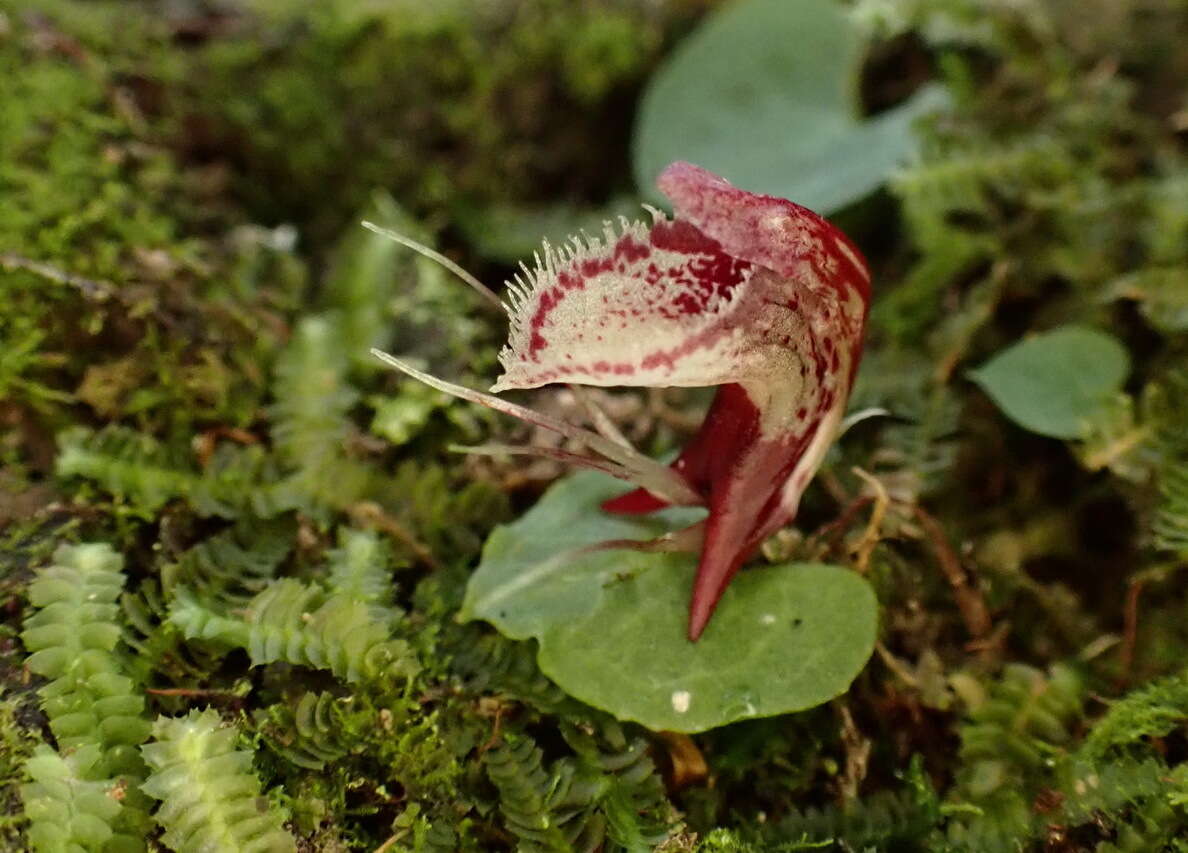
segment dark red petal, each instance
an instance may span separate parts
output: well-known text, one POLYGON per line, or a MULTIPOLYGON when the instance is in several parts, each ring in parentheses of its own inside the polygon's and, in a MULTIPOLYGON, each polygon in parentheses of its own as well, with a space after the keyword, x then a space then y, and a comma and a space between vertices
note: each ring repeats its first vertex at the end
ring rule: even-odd
MULTIPOLYGON (((690 602, 689 637, 694 641, 701 635, 728 583, 766 535, 791 520, 781 502, 782 489, 819 427, 820 420, 804 421, 796 428, 776 436, 764 435, 761 428, 762 413, 743 386, 732 384, 720 387, 700 430, 673 465, 696 491, 705 495, 709 511, 704 542, 690 602)), ((602 504, 606 511, 624 514, 641 514, 665 507, 665 503, 641 488, 602 504)))
MULTIPOLYGON (((708 496, 713 479, 725 469, 750 430, 755 428, 755 408, 742 386, 732 383, 719 387, 698 433, 693 437, 673 463, 672 468, 683 475, 695 491, 708 496)), ((602 509, 615 514, 644 514, 663 508, 668 504, 643 489, 638 489, 602 503, 602 509)))
POLYGON ((645 489, 639 488, 601 503, 601 509, 611 514, 624 515, 645 515, 670 506, 666 501, 656 497, 645 489))

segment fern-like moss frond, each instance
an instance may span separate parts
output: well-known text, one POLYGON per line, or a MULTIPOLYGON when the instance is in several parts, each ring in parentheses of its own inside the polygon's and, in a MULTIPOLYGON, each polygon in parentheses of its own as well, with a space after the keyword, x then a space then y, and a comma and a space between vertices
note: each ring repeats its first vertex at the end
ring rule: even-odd
POLYGON ((409 804, 418 802, 432 809, 454 798, 465 774, 454 748, 441 737, 443 725, 438 713, 426 710, 415 698, 393 692, 389 683, 354 695, 341 696, 328 692, 307 692, 296 701, 279 702, 254 714, 254 721, 265 742, 278 756, 301 768, 319 770, 348 756, 363 758, 371 776, 399 784, 409 804))
POLYGON ((1181 365, 1178 369, 1172 369, 1145 389, 1142 400, 1143 419, 1150 436, 1147 445, 1148 456, 1158 485, 1159 499, 1151 525, 1152 543, 1158 548, 1188 556, 1188 368, 1181 365))
POLYGON ((923 768, 922 762, 918 756, 913 760, 907 773, 906 785, 900 790, 877 792, 869 796, 847 802, 844 806, 831 805, 792 812, 764 833, 765 838, 779 841, 791 850, 834 849, 840 844, 855 850, 879 850, 922 849, 924 840, 941 824, 939 800, 923 768))
POLYGON ((434 821, 428 816, 423 814, 419 803, 411 803, 393 822, 393 828, 405 837, 405 848, 415 853, 453 853, 460 849, 458 835, 445 821, 434 821))
POLYGON ((1180 368, 1169 371, 1146 386, 1139 400, 1122 393, 1089 421, 1079 452, 1083 464, 1092 471, 1106 467, 1123 478, 1138 482, 1154 480, 1158 491, 1150 527, 1150 542, 1157 548, 1180 554, 1188 554, 1188 408, 1188 369, 1180 368))
POLYGON ((373 725, 368 737, 367 751, 382 764, 388 777, 398 781, 410 798, 419 798, 428 806, 450 801, 465 775, 454 748, 442 738, 444 722, 436 712, 426 713, 414 697, 388 697, 382 707, 375 709, 373 725))
POLYGON ((156 577, 143 580, 136 592, 123 592, 120 601, 124 619, 123 641, 135 654, 129 656, 127 667, 134 680, 140 683, 148 683, 152 673, 160 673, 173 682, 200 679, 212 662, 196 656, 194 650, 185 648, 181 631, 168 620, 169 608, 156 577))
POLYGON ((576 754, 577 761, 588 770, 600 775, 597 798, 598 807, 606 818, 609 850, 641 851, 654 849, 670 837, 676 829, 675 814, 667 799, 664 786, 649 755, 649 745, 642 737, 628 738, 622 727, 612 720, 605 720, 594 734, 589 728, 568 725, 563 728, 563 736, 576 754))
POLYGON ((28 770, 34 785, 25 790, 27 809, 36 827, 30 834, 39 850, 141 850, 145 818, 135 786, 143 779, 143 766, 136 747, 148 736, 149 723, 142 717, 144 702, 117 649, 121 634, 117 599, 124 584, 123 559, 104 543, 59 547, 50 566, 40 571, 28 590, 35 612, 26 620, 22 640, 31 653, 25 662, 29 670, 52 680, 38 691, 61 755, 43 751, 30 760, 28 770), (112 808, 97 805, 98 790, 111 797, 112 808))
POLYGON ((540 851, 591 851, 598 849, 605 837, 606 821, 592 807, 593 792, 587 787, 589 780, 578 777, 572 763, 559 761, 551 773, 544 768, 542 752, 529 737, 508 735, 500 745, 485 754, 484 763, 489 777, 500 793, 500 805, 507 827, 519 840, 519 849, 528 853, 540 851))
MULTIPOLYGON (((345 235, 335 247, 331 266, 324 280, 323 303, 336 311, 338 332, 346 354, 357 362, 375 367, 369 350, 374 347, 385 348, 391 336, 390 303, 397 290, 407 288, 406 279, 416 273, 414 267, 421 258, 389 238, 362 228, 348 228, 345 235)), ((360 219, 408 233, 417 228, 415 220, 402 210, 388 193, 376 190, 360 219)), ((427 233, 417 237, 428 239, 427 233)))
POLYGON ((1068 179, 1073 163, 1063 142, 1048 132, 1002 143, 980 140, 932 139, 919 163, 900 171, 891 182, 891 190, 900 198, 905 216, 921 256, 900 285, 877 305, 872 315, 873 322, 904 342, 912 341, 938 320, 942 293, 955 282, 975 271, 981 263, 1004 252, 994 225, 1002 215, 1003 203, 1024 204, 1068 179))
POLYGON ((30 824, 26 834, 35 853, 78 853, 82 851, 102 851, 106 853, 128 853, 145 849, 141 838, 119 832, 117 828, 121 814, 122 782, 103 778, 95 771, 103 759, 99 748, 93 745, 82 746, 64 757, 44 745, 39 747, 25 765, 30 781, 21 787, 21 794, 30 824))
POLYGON ((299 491, 289 488, 278 460, 259 445, 242 446, 224 442, 218 446, 199 477, 192 483, 185 497, 201 515, 235 518, 245 514, 255 518, 268 519, 302 506, 302 497, 299 491))
POLYGON ((273 706, 260 712, 258 722, 267 737, 267 743, 280 755, 297 766, 318 771, 329 762, 335 761, 349 753, 352 745, 350 741, 355 735, 348 723, 351 718, 352 697, 339 697, 327 692, 315 693, 307 691, 293 707, 287 703, 273 706))
POLYGON ((301 505, 301 491, 286 488, 275 459, 258 446, 242 447, 224 444, 219 447, 204 470, 199 472, 185 456, 164 446, 156 438, 119 425, 109 425, 98 431, 76 426, 58 435, 60 452, 56 460, 56 473, 62 477, 81 477, 95 482, 104 490, 124 501, 147 517, 151 517, 169 500, 186 498, 201 515, 235 518, 247 511, 259 518, 269 518, 301 505))
POLYGON ((485 632, 473 624, 453 628, 444 639, 445 648, 452 656, 453 671, 463 679, 467 689, 477 693, 498 693, 528 705, 544 713, 557 713, 567 707, 571 708, 577 703, 540 671, 533 641, 512 641, 492 632, 485 632))
POLYGON ((193 471, 152 437, 119 425, 110 425, 97 432, 81 427, 70 428, 58 437, 60 451, 56 461, 57 475, 64 477, 78 476, 96 481, 107 491, 151 515, 168 501, 187 493, 196 479, 193 471))
POLYGON ((1073 726, 1082 718, 1086 688, 1080 675, 1072 668, 1058 663, 1047 673, 1023 664, 1009 664, 988 688, 986 696, 971 708, 968 720, 959 729, 962 740, 960 752, 961 765, 955 793, 967 800, 968 811, 959 811, 948 823, 946 836, 952 850, 973 853, 994 853, 1027 849, 1020 843, 1040 832, 1045 822, 1032 806, 1038 791, 1055 789, 1060 783, 1058 769, 1068 764, 1073 738, 1073 726))
POLYGON ((521 851, 581 850, 628 851, 632 853, 654 850, 678 829, 674 814, 666 799, 662 784, 647 753, 647 744, 640 739, 628 739, 618 724, 608 720, 595 728, 566 725, 562 732, 576 755, 560 759, 545 769, 540 748, 527 736, 512 734, 483 758, 489 778, 500 791, 500 807, 509 830, 519 838, 521 851))
POLYGON ((264 520, 248 517, 241 520, 231 527, 199 543, 185 552, 176 562, 165 566, 160 575, 165 592, 172 593, 177 587, 186 587, 207 602, 216 602, 225 607, 241 606, 264 588, 281 562, 292 549, 296 525, 290 516, 264 520))
POLYGON ((190 592, 182 590, 172 605, 170 618, 189 639, 204 639, 247 650, 254 666, 279 661, 328 670, 346 681, 411 676, 417 669, 413 654, 404 641, 392 639, 387 621, 377 620, 369 605, 344 595, 327 595, 320 588, 306 585, 292 578, 276 581, 249 602, 243 616, 227 616, 200 603, 190 592))
POLYGON ((371 471, 345 455, 351 428, 348 413, 359 395, 347 381, 348 352, 341 339, 341 329, 333 316, 318 316, 303 318, 277 363, 273 390, 276 400, 271 409, 273 442, 280 457, 291 472, 286 482, 288 488, 304 497, 313 506, 343 507, 358 499, 366 491, 371 471))
POLYGON ((1143 853, 1177 848, 1168 846, 1175 839, 1188 840, 1188 815, 1174 804, 1171 772, 1161 760, 1149 758, 1141 760, 1122 758, 1118 760, 1091 763, 1079 760, 1070 763, 1066 771, 1068 779, 1062 788, 1064 799, 1060 814, 1063 825, 1089 827, 1106 837, 1096 846, 1097 853, 1143 853))
POLYGON ((1163 471, 1160 477, 1161 502, 1152 525, 1153 543, 1159 548, 1188 556, 1188 458, 1177 464, 1171 465, 1163 471))
POLYGON ((123 559, 104 543, 60 547, 55 553, 54 564, 40 571, 28 591, 36 612, 26 620, 22 640, 31 654, 25 663, 29 670, 52 680, 39 691, 53 732, 62 750, 94 743, 102 752, 98 772, 104 776, 121 772, 138 773, 140 764, 134 749, 148 734, 148 722, 142 718, 143 697, 137 693, 115 650, 121 634, 117 599, 124 584, 123 559))
POLYGON ((925 250, 952 238, 954 229, 950 223, 953 212, 991 216, 996 199, 1006 195, 1020 196, 1068 180, 1073 165, 1063 144, 1049 134, 1038 134, 1008 143, 934 141, 922 162, 900 172, 892 181, 892 190, 904 201, 904 211, 912 226, 914 236, 925 250))
POLYGON ((1099 819, 1104 815, 1117 815, 1129 807, 1167 792, 1168 768, 1160 761, 1151 759, 1139 760, 1126 759, 1110 762, 1091 762, 1079 759, 1068 763, 1061 775, 1065 777, 1060 788, 1066 795, 1062 805, 1062 815, 1073 825, 1099 819))
POLYGON ((357 394, 345 381, 348 353, 338 346, 336 325, 330 317, 308 316, 301 320, 276 366, 273 439, 276 446, 292 465, 301 468, 333 461, 327 458, 340 449, 346 436, 346 413, 357 400, 357 394))
POLYGON ((1143 405, 1145 419, 1152 424, 1155 449, 1162 459, 1172 461, 1188 461, 1188 429, 1184 429, 1188 421, 1188 367, 1181 363, 1177 368, 1169 370, 1162 378, 1144 391, 1143 405))
POLYGON ((1036 773, 1042 773, 1052 757, 1065 751, 1072 740, 1072 725, 1081 717, 1086 693, 1082 678, 1072 669, 1063 665, 1054 666, 1049 675, 1023 664, 1011 664, 1006 667, 1000 679, 991 686, 988 697, 971 711, 969 721, 961 727, 961 757, 965 768, 962 787, 977 799, 998 790, 1015 788, 1036 773))
POLYGON ((468 557, 477 553, 493 525, 507 518, 509 511, 508 496, 493 484, 481 480, 461 483, 444 468, 407 461, 399 466, 394 473, 380 485, 379 500, 417 535, 441 561, 446 561, 463 554, 468 557))
POLYGON ((329 553, 329 574, 327 583, 332 592, 384 608, 390 607, 393 595, 393 583, 391 575, 392 554, 388 543, 373 532, 344 527, 339 530, 338 547, 329 553))
POLYGON ((1138 743, 1144 738, 1165 736, 1177 727, 1188 723, 1188 670, 1162 679, 1131 692, 1113 703, 1107 714, 1094 725, 1077 753, 1085 762, 1097 762, 1112 750, 1124 749, 1138 743))
POLYGON ((165 831, 161 839, 177 853, 294 853, 297 845, 283 827, 285 815, 266 804, 258 777, 252 772, 252 754, 235 749, 238 734, 235 728, 223 725, 216 711, 193 711, 184 718, 159 717, 152 730, 154 741, 141 747, 143 755, 152 772, 142 789, 161 803, 155 815, 165 831))

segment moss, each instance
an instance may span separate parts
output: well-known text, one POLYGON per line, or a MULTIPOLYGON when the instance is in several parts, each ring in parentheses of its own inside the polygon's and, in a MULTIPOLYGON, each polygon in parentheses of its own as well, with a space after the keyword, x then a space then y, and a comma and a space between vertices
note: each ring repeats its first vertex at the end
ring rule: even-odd
POLYGON ((251 179, 240 183, 240 198, 261 221, 294 221, 320 241, 335 233, 346 216, 362 207, 373 187, 385 187, 417 216, 436 215, 461 205, 605 194, 608 174, 626 175, 627 96, 655 63, 675 17, 672 11, 633 0, 574 3, 558 0, 365 7, 335 0, 297 18, 292 3, 255 3, 235 21, 236 36, 211 40, 197 51, 189 78, 198 127, 187 142, 251 179))
POLYGON ((0 790, 0 841, 10 849, 21 849, 25 819, 19 791, 20 782, 24 779, 24 764, 41 741, 36 732, 36 715, 27 697, 8 696, 0 700, 0 779, 4 780, 0 790))
POLYGON ((240 269, 258 249, 238 231, 218 240, 203 236, 203 228, 234 224, 202 195, 201 172, 181 162, 165 143, 167 122, 153 110, 153 92, 170 82, 179 62, 162 30, 126 4, 54 5, 14 14, 0 43, 0 95, 8 106, 0 119, 0 194, 22 200, 0 216, 0 336, 13 345, 0 364, 0 393, 9 411, 21 411, 33 429, 52 432, 77 417, 130 418, 152 429, 191 435, 203 421, 246 425, 254 416, 264 378, 253 365, 275 339, 277 318, 269 318, 267 303, 289 303, 284 293, 302 285, 300 267, 269 276, 268 295, 244 291, 240 269))

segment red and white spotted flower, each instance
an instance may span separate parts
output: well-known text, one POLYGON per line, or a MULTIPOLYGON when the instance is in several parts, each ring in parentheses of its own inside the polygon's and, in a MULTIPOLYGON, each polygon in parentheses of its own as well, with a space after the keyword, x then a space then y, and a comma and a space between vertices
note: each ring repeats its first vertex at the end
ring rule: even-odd
POLYGON ((674 203, 674 220, 654 210, 651 224, 622 222, 617 232, 608 223, 602 239, 576 238, 561 250, 546 245, 536 267, 509 284, 510 336, 499 358, 504 371, 491 390, 528 389, 557 382, 598 386, 719 386, 701 429, 670 467, 662 465, 633 450, 604 418, 596 418, 598 434, 486 394, 438 380, 385 355, 387 362, 432 386, 581 441, 590 453, 488 445, 483 451, 533 453, 601 470, 638 486, 602 506, 609 513, 646 514, 671 504, 707 506, 707 519, 669 540, 700 552, 687 629, 691 640, 699 638, 726 586, 748 556, 768 536, 794 519, 802 494, 838 432, 860 356, 870 293, 869 273, 861 254, 842 232, 811 211, 784 199, 742 191, 710 172, 688 163, 673 163, 659 176, 658 187, 674 203))

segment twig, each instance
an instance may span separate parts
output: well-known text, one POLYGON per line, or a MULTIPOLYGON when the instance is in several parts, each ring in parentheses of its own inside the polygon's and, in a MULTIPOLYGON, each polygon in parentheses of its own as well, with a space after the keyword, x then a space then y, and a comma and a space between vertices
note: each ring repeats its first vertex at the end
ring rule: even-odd
POLYGON ((1004 619, 997 624, 990 633, 983 637, 973 639, 966 643, 964 647, 966 651, 981 654, 985 658, 998 653, 1001 649, 1009 632, 1011 624, 1009 620, 1004 619))
POLYGON ((224 438, 243 445, 259 444, 260 439, 246 429, 224 425, 220 425, 207 430, 196 436, 192 443, 200 468, 206 468, 216 448, 218 441, 224 438))
POLYGON ((234 691, 209 689, 173 688, 146 688, 145 692, 150 694, 164 696, 175 696, 191 698, 221 697, 244 698, 241 694, 234 691))
POLYGON ((48 280, 76 288, 86 297, 100 301, 108 299, 115 295, 117 290, 113 284, 76 275, 65 271, 51 265, 12 253, 0 253, 0 267, 7 271, 22 270, 32 273, 48 280))
POLYGON ((914 513, 931 544, 941 570, 952 588, 954 597, 968 632, 976 640, 981 640, 991 633, 993 626, 986 604, 979 590, 971 584, 958 556, 949 542, 939 522, 921 507, 915 506, 914 513))
POLYGON ((847 491, 835 473, 830 469, 826 469, 818 473, 816 480, 838 504, 844 504, 850 499, 847 491))
MULTIPOLYGON (((861 495, 848 503, 837 517, 818 528, 811 536, 811 540, 822 540, 828 538, 835 538, 846 529, 860 511, 875 500, 872 495, 861 495)), ((822 556, 833 545, 829 545, 821 552, 822 556)))
POLYGON ((919 679, 908 669, 906 665, 892 654, 882 643, 878 642, 875 647, 876 651, 887 667, 909 687, 916 689, 920 686, 919 679))
POLYGON ((1138 577, 1131 580, 1128 585, 1124 607, 1124 628, 1123 639, 1120 652, 1121 664, 1121 671, 1119 675, 1119 682, 1122 686, 1129 681, 1134 660, 1137 643, 1138 612, 1141 593, 1147 581, 1147 577, 1138 577))
POLYGON ((361 501, 350 507, 348 513, 354 522, 363 526, 371 526, 388 534, 409 548, 419 560, 434 570, 441 569, 441 564, 425 544, 419 541, 413 533, 398 520, 383 509, 379 504, 372 501, 361 501))
POLYGON ((839 786, 843 801, 848 802, 857 798, 859 789, 866 775, 872 744, 871 740, 863 735, 856 725, 847 705, 840 701, 834 705, 842 721, 842 742, 845 753, 845 769, 839 781, 839 786))
POLYGON ((870 556, 880 540, 880 528, 890 501, 887 491, 879 480, 858 466, 854 466, 851 471, 874 490, 872 511, 866 528, 860 540, 853 550, 856 557, 856 570, 864 575, 867 570, 870 556))
POLYGON ((1129 680, 1136 655, 1140 597, 1146 586, 1152 582, 1161 583, 1173 574, 1188 568, 1188 561, 1180 561, 1168 564, 1152 566, 1139 572, 1130 579, 1124 604, 1124 630, 1120 649, 1121 665, 1121 672, 1119 676, 1119 686, 1124 686, 1129 680))
POLYGON ((477 753, 480 757, 496 746, 502 736, 501 728, 503 716, 505 708, 502 703, 495 704, 494 714, 494 718, 491 735, 483 744, 478 747, 477 753))

